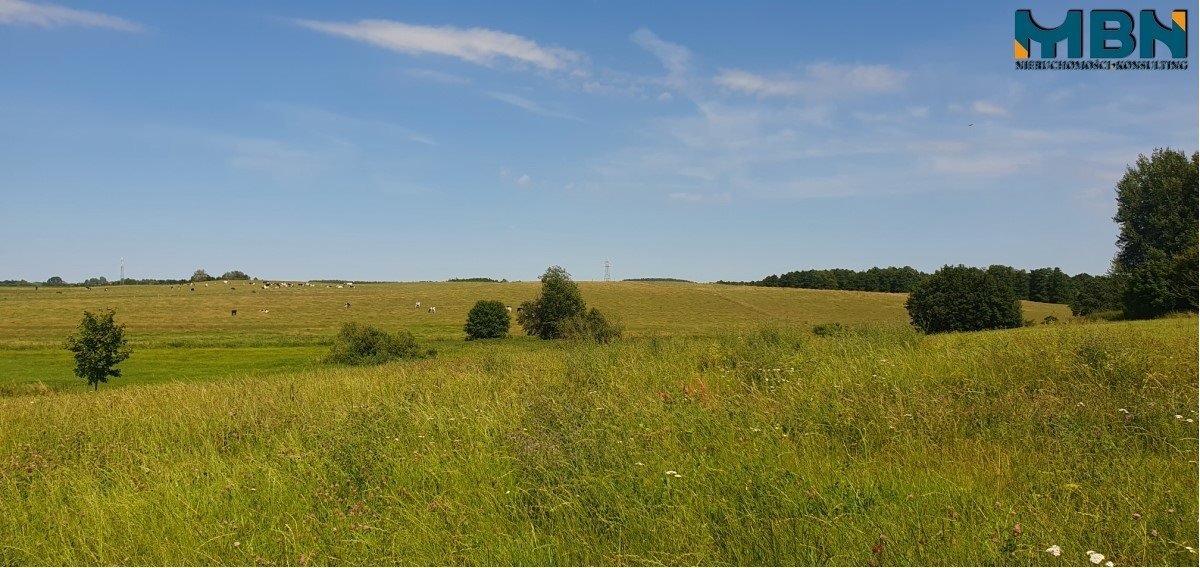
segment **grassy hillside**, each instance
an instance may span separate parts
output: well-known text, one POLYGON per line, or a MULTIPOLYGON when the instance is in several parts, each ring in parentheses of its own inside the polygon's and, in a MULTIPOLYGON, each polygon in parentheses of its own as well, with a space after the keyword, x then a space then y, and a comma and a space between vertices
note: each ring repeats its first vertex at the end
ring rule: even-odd
MULTIPOLYGON (((71 355, 61 348, 63 339, 75 329, 84 310, 115 309, 136 352, 111 386, 298 371, 314 367, 342 322, 356 321, 394 330, 407 329, 449 357, 472 353, 479 347, 463 342, 462 327, 470 307, 479 299, 497 299, 515 307, 538 294, 540 283, 414 283, 358 286, 340 289, 324 285, 265 290, 244 284, 223 285, 218 281, 207 286, 142 286, 79 288, 0 288, 0 392, 23 392, 28 384, 42 383, 52 388, 83 388, 83 382, 73 377, 71 355), (425 311, 436 305, 436 315, 425 311)), ((581 282, 584 300, 622 321, 629 336, 708 335, 763 325, 809 326, 827 322, 906 324, 905 295, 895 294, 743 287, 683 283, 581 282)), ((1048 314, 1065 320, 1070 316, 1066 306, 1025 302, 1025 317, 1039 322, 1048 314)), ((548 348, 536 341, 516 336, 509 348, 520 350, 548 348)), ((513 334, 522 334, 514 322, 513 334)))
MULTIPOLYGON (((1196 565, 1197 530, 1197 320, 1185 318, 1148 322, 1044 326, 1009 331, 922 337, 900 326, 869 326, 839 337, 815 337, 805 329, 768 328, 695 337, 644 337, 609 346, 563 345, 528 351, 518 342, 484 342, 455 356, 365 369, 319 369, 283 375, 0 398, 0 564, 461 564, 1082 565, 1091 549, 1120 565, 1196 565), (1060 545, 1061 558, 1043 551, 1060 545)), ((761 306, 772 290, 753 290, 738 301, 761 306)), ((585 295, 604 307, 599 284, 585 288, 585 295)))
MULTIPOLYGON (((355 321, 410 331, 423 339, 462 339, 462 325, 471 306, 479 299, 496 299, 514 307, 537 296, 541 283, 412 283, 368 285, 339 289, 323 285, 268 290, 244 284, 223 285, 218 282, 191 292, 187 286, 141 286, 82 288, 0 288, 0 349, 55 347, 75 328, 84 310, 115 308, 136 346, 268 346, 313 344, 328 340, 343 321, 355 321), (436 315, 425 311, 436 305, 436 315), (423 309, 413 307, 420 300, 423 309)), ((769 323, 784 324, 907 322, 903 294, 806 290, 681 283, 585 282, 579 284, 587 302, 621 319, 632 335, 696 335, 769 323)), ((1065 320, 1070 314, 1065 306, 1025 302, 1025 317, 1039 322, 1048 314, 1065 320)))

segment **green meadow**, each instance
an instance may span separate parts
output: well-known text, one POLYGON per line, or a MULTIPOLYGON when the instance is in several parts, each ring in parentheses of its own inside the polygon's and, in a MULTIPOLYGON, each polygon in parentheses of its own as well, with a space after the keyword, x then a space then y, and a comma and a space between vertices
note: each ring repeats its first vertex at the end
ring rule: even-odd
POLYGON ((515 307, 538 293, 538 283, 418 283, 270 289, 239 286, 0 289, 0 564, 475 565, 1088 565, 1091 550, 1120 565, 1197 565, 1197 321, 1195 316, 1136 322, 1073 321, 1066 306, 1024 303, 1024 317, 1039 324, 1007 331, 922 336, 908 327, 903 295, 671 283, 583 283, 583 298, 624 324, 626 338, 608 345, 530 339, 463 342, 462 324, 474 300, 495 298, 515 307), (72 359, 61 345, 84 311, 113 307, 135 350, 121 377, 93 392, 71 374, 72 359), (319 364, 340 324, 348 320, 411 333, 440 352, 436 358, 357 369, 319 364), (812 334, 812 325, 836 322, 846 329, 830 337, 812 334))

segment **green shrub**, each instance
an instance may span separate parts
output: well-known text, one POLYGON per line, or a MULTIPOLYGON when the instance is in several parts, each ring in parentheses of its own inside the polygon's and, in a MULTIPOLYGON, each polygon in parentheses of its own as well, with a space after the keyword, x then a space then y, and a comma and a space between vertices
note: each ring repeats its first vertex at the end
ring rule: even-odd
POLYGON ((436 356, 436 350, 421 348, 411 333, 403 331, 393 335, 372 326, 359 325, 353 321, 344 324, 335 339, 328 356, 323 360, 327 363, 353 365, 368 365, 379 364, 396 359, 417 359, 436 356))
POLYGON ((906 306, 913 325, 926 333, 966 331, 1022 327, 1021 307, 1011 287, 981 269, 947 265, 916 286, 907 301, 906 306))
POLYGON ((844 334, 847 330, 846 327, 839 323, 833 323, 819 324, 813 327, 812 331, 815 335, 825 337, 836 336, 844 334))
POLYGON ((510 325, 510 318, 506 308, 502 302, 493 300, 480 300, 473 306, 468 315, 464 328, 468 340, 507 337, 510 325))
POLYGON ((1058 323, 1059 319, 1053 315, 1048 315, 1044 318, 1042 323, 1047 325, 1052 324, 1058 323))
POLYGON ((560 323, 560 332, 562 337, 575 340, 594 341, 598 343, 609 343, 621 337, 623 333, 622 327, 617 323, 606 318, 600 311, 593 307, 586 314, 574 316, 560 323))

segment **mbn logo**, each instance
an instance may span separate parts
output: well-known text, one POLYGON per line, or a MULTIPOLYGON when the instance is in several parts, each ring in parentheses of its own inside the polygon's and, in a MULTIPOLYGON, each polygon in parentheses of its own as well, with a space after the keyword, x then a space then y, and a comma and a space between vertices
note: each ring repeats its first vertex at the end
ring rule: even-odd
MULTIPOLYGON (((1137 49, 1139 59, 1153 59, 1156 55, 1156 46, 1159 41, 1169 50, 1172 59, 1186 59, 1188 46, 1186 30, 1187 10, 1180 9, 1172 11, 1168 26, 1160 23, 1154 10, 1148 9, 1140 11, 1137 24, 1137 38, 1134 34, 1135 25, 1134 16, 1125 10, 1097 9, 1090 11, 1088 21, 1089 57, 1097 59, 1121 59, 1131 56, 1137 49)), ((1033 18, 1031 10, 1023 9, 1015 11, 1014 58, 1028 59, 1032 51, 1031 41, 1041 45, 1040 58, 1058 58, 1058 43, 1065 40, 1069 59, 1083 58, 1084 34, 1084 10, 1069 10, 1063 24, 1050 28, 1041 26, 1033 18)))

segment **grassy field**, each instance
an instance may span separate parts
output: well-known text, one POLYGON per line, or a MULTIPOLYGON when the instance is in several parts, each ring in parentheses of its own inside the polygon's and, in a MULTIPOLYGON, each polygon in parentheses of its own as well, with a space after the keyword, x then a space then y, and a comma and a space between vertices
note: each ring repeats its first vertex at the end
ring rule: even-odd
POLYGON ((579 565, 1089 565, 1088 550, 1120 565, 1196 565, 1198 511, 1197 320, 1193 316, 1145 322, 1070 323, 1064 306, 1026 304, 1027 320, 1053 314, 1064 323, 993 332, 921 336, 905 324, 902 295, 645 283, 582 283, 585 300, 624 321, 629 337, 608 346, 532 340, 461 341, 461 321, 475 299, 496 298, 513 305, 536 294, 536 284, 459 283, 264 290, 133 287, 107 290, 0 290, 0 564, 579 565), (70 374, 71 359, 60 343, 85 309, 115 307, 136 348, 123 377, 93 393, 70 374), (412 332, 441 351, 437 358, 365 368, 331 367, 317 363, 340 322, 352 320, 412 332), (812 323, 847 323, 838 336, 815 336, 812 323), (414 310, 417 300, 439 313, 414 310))
MULTIPOLYGON (((83 382, 73 377, 71 355, 61 347, 64 338, 75 330, 84 310, 116 309, 118 322, 124 323, 135 353, 112 386, 223 377, 254 373, 298 372, 313 367, 342 322, 357 321, 391 330, 406 329, 447 356, 475 353, 477 346, 462 341, 466 314, 477 299, 497 299, 515 307, 538 294, 540 283, 420 283, 357 285, 353 289, 319 286, 264 289, 244 283, 224 284, 217 282, 191 290, 188 286, 140 286, 80 288, 0 288, 0 392, 20 392, 25 386, 39 383, 53 389, 83 388, 83 382), (425 310, 436 305, 435 315, 425 310)), ((903 305, 907 295, 676 283, 584 282, 579 284, 588 303, 619 319, 630 336, 702 336, 769 325, 807 327, 824 322, 905 324, 908 320, 903 305)), ((1065 306, 1024 302, 1025 319, 1041 322, 1048 314, 1065 321, 1071 315, 1065 306)), ((519 350, 546 348, 536 341, 519 336, 519 350)))

